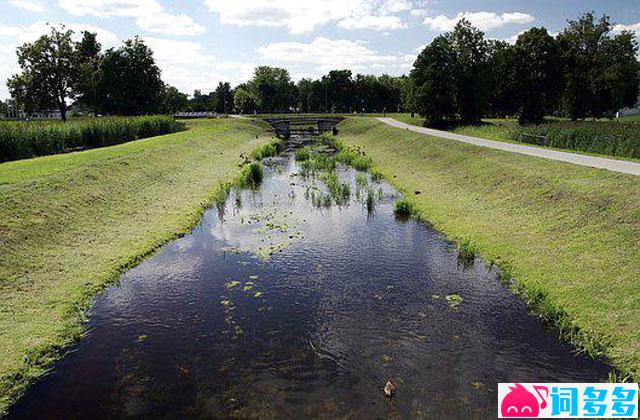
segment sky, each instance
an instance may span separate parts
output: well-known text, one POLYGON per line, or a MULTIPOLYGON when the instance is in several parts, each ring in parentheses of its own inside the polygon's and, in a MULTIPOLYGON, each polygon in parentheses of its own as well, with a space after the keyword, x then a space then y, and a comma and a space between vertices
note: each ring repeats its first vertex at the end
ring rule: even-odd
POLYGON ((419 51, 435 37, 451 29, 460 18, 465 17, 486 33, 487 37, 514 42, 519 33, 533 26, 543 26, 553 33, 559 32, 569 19, 574 19, 587 10, 608 14, 616 25, 614 31, 633 30, 640 36, 640 0, 320 0, 203 0, 181 1, 159 0, 0 0, 0 99, 8 98, 5 80, 18 71, 15 50, 17 46, 34 40, 48 31, 48 24, 62 24, 78 33, 83 30, 95 31, 104 49, 119 46, 123 40, 138 35, 150 45, 166 82, 189 94, 198 89, 208 93, 221 81, 228 81, 234 86, 250 78, 257 65, 273 65, 287 68, 295 81, 305 77, 317 78, 332 69, 350 69, 355 73, 364 73, 400 75, 408 73, 419 51))

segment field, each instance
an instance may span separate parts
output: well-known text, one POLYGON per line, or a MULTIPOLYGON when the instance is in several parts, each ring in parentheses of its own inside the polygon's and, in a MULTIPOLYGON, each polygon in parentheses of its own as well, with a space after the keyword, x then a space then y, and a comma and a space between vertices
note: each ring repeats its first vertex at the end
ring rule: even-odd
POLYGON ((525 299, 540 317, 554 325, 563 337, 579 348, 593 355, 603 354, 617 367, 627 374, 640 375, 640 297, 638 290, 640 266, 640 184, 637 177, 519 155, 426 136, 387 126, 372 119, 350 119, 340 125, 340 139, 347 144, 362 148, 388 180, 404 191, 419 215, 469 251, 478 252, 488 261, 500 265, 507 278, 514 278, 513 289, 525 299))
POLYGON ((186 122, 187 131, 91 150, 0 164, 0 285, 2 292, 0 327, 0 415, 27 384, 44 372, 48 363, 59 355, 59 350, 82 334, 82 312, 95 294, 110 282, 117 280, 121 272, 170 239, 185 232, 197 222, 204 208, 208 206, 222 183, 232 181, 239 173, 240 154, 248 155, 251 150, 267 142, 265 127, 253 121, 228 119, 186 122))
POLYGON ((176 132, 183 128, 183 124, 176 121, 171 117, 165 116, 146 116, 142 117, 111 117, 72 119, 66 122, 51 120, 44 120, 27 122, 15 121, 0 121, 0 162, 61 153, 69 150, 109 146, 134 140, 176 132))

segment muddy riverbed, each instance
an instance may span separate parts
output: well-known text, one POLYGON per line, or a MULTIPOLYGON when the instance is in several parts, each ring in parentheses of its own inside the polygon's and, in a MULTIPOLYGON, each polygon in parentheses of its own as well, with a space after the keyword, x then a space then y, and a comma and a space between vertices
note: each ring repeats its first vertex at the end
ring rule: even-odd
POLYGON ((329 193, 320 177, 304 176, 292 155, 266 159, 264 181, 259 189, 232 191, 224 209, 211 208, 191 234, 176 240, 121 277, 121 281, 99 296, 91 310, 88 335, 11 409, 12 418, 185 417, 297 417, 308 416, 365 418, 384 417, 495 418, 497 382, 596 382, 606 378, 608 367, 575 353, 542 325, 499 281, 497 271, 477 259, 460 258, 455 246, 424 224, 413 220, 396 220, 392 204, 400 195, 386 183, 371 181, 370 176, 339 165, 335 172, 344 188, 340 199, 329 193), (382 393, 387 380, 398 390, 391 400, 382 393))

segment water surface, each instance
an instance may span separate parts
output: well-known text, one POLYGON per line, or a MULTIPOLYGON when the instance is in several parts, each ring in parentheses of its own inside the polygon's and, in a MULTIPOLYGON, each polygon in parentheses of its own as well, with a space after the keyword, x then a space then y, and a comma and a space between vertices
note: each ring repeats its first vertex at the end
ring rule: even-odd
POLYGON ((574 354, 568 345, 560 343, 498 280, 496 270, 479 261, 461 261, 454 245, 420 222, 395 220, 392 203, 399 196, 388 184, 369 181, 366 188, 357 188, 355 171, 340 166, 337 171, 343 181, 351 184, 349 201, 324 208, 326 188, 318 179, 304 179, 292 156, 269 159, 262 188, 232 194, 223 212, 211 208, 190 234, 172 242, 137 267, 124 274, 120 282, 98 297, 90 313, 89 332, 68 356, 55 365, 53 373, 38 384, 12 409, 11 416, 20 418, 227 417, 383 417, 496 418, 496 382, 599 382, 607 375, 607 366, 574 354), (390 400, 381 391, 387 381, 394 383, 398 393, 390 400), (369 187, 376 198, 374 209, 369 212, 365 204, 369 187))

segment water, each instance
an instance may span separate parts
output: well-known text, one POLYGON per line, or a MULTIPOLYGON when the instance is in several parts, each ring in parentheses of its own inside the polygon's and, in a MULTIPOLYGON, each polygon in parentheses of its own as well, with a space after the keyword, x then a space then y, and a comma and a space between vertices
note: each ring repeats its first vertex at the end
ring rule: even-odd
POLYGON ((318 208, 326 189, 321 181, 303 178, 293 157, 269 159, 261 189, 232 194, 223 214, 214 208, 206 212, 200 224, 190 234, 171 243, 137 267, 124 274, 120 282, 98 297, 90 313, 89 334, 11 410, 12 418, 227 417, 381 417, 496 418, 497 382, 600 382, 608 373, 606 365, 577 355, 542 326, 498 280, 496 270, 479 261, 461 261, 454 245, 420 222, 395 220, 392 203, 399 196, 388 184, 369 181, 376 197, 373 213, 365 208, 366 190, 356 193, 355 171, 340 166, 336 172, 350 185, 351 197, 344 205, 318 208), (392 400, 382 393, 387 380, 398 388, 392 400), (462 300, 455 309, 450 306, 458 295, 462 300))

